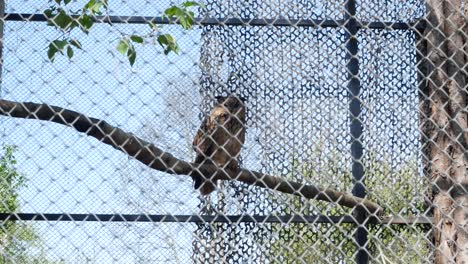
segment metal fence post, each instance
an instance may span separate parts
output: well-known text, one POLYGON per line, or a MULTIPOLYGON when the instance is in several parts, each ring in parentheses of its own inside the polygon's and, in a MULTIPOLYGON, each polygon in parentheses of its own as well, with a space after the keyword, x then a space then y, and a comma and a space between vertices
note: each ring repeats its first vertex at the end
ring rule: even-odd
MULTIPOLYGON (((4 0, 0 0, 0 97, 1 99, 2 91, 2 83, 3 55, 3 44, 4 40, 3 36, 4 26, 4 16, 5 2, 4 0)), ((7 263, 6 255, 4 254, 3 253, 3 249, 0 245, 0 249, 1 253, 0 252, 1 258, 1 262, 3 263, 7 263)), ((2 243, 1 244, 1 240, 0 243, 1 245, 2 243)))
MULTIPOLYGON (((346 36, 345 38, 347 54, 347 68, 349 77, 348 88, 347 86, 350 99, 349 103, 350 119, 351 148, 352 166, 352 173, 355 183, 352 192, 356 197, 364 197, 366 194, 365 187, 363 182, 364 178, 364 168, 362 163, 363 149, 361 139, 363 132, 361 117, 360 84, 359 77, 359 62, 357 57, 358 51, 358 44, 357 35, 358 29, 356 21, 356 4, 355 0, 347 0, 345 6, 345 22, 346 36)), ((368 263, 369 257, 366 247, 368 240, 367 236, 368 232, 365 226, 361 225, 365 222, 366 212, 362 209, 355 209, 354 214, 358 225, 355 232, 354 237, 357 246, 356 263, 368 263)))
MULTIPOLYGON (((3 45, 4 41, 3 34, 4 30, 5 14, 5 2, 4 0, 0 0, 0 86, 2 82, 2 78, 3 60, 3 45)), ((0 87, 0 91, 1 93, 1 89, 0 87)))

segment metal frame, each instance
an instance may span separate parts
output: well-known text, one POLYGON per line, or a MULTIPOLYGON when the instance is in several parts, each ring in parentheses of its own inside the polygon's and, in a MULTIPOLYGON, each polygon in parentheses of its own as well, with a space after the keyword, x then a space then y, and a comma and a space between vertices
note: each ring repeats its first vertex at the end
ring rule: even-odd
MULTIPOLYGON (((346 35, 345 39, 347 54, 348 86, 350 121, 351 146, 352 168, 352 174, 354 181, 354 185, 352 191, 353 195, 362 198, 366 197, 366 192, 364 184, 364 168, 361 161, 363 156, 363 146, 361 140, 363 129, 361 119, 360 120, 362 110, 360 96, 361 85, 358 77, 359 73, 359 62, 357 57, 358 51, 358 41, 357 37, 358 29, 356 25, 356 4, 355 0, 347 0, 345 3, 345 17, 347 22, 345 25, 346 31, 346 35)), ((368 249, 367 251, 368 233, 366 223, 367 214, 365 210, 361 209, 355 209, 353 213, 357 221, 357 226, 354 235, 358 250, 355 258, 357 263, 368 263, 369 259, 368 249)))
MULTIPOLYGON (((222 26, 279 26, 335 28, 339 27, 346 28, 346 40, 348 79, 349 104, 352 166, 352 173, 355 183, 352 193, 358 197, 365 197, 366 193, 363 181, 364 169, 360 161, 363 155, 363 147, 360 141, 363 132, 360 117, 361 113, 359 72, 358 47, 357 33, 361 28, 399 30, 412 30, 423 31, 426 27, 424 20, 406 23, 399 22, 395 23, 389 22, 365 22, 356 20, 356 0, 346 0, 345 5, 345 20, 310 20, 302 19, 296 20, 282 19, 252 19, 230 18, 195 18, 195 24, 199 26, 217 25, 222 26)), ((389 217, 380 219, 372 215, 368 215, 364 209, 358 209, 354 211, 354 216, 336 216, 314 215, 309 216, 295 215, 276 216, 244 215, 218 215, 214 216, 200 215, 151 215, 139 214, 135 215, 125 214, 64 214, 19 213, 15 214, 0 213, 0 221, 58 221, 125 222, 190 223, 220 222, 227 223, 249 222, 264 223, 333 223, 337 224, 344 223, 353 223, 357 225, 354 236, 358 250, 356 257, 356 263, 369 263, 369 256, 366 247, 368 243, 368 232, 365 225, 374 224, 411 224, 432 225, 432 217, 389 217)), ((139 24, 151 22, 157 24, 177 24, 178 21, 162 17, 134 16, 95 16, 94 21, 98 23, 116 23, 139 24)), ((4 13, 4 21, 43 22, 48 21, 47 17, 43 14, 11 13, 4 13)))
MULTIPOLYGON (((207 18, 195 18, 193 24, 203 26, 215 25, 224 26, 284 26, 307 27, 320 27, 325 28, 330 27, 334 28, 339 27, 344 27, 350 23, 346 20, 320 20, 298 19, 253 19, 231 18, 207 18)), ((93 19, 95 23, 111 23, 134 24, 143 24, 147 23, 162 24, 178 24, 178 20, 161 17, 137 16, 94 16, 93 19)), ((390 29, 394 30, 409 29, 423 30, 426 26, 424 21, 404 22, 367 22, 354 19, 354 26, 359 29, 361 28, 380 29, 390 29)), ((48 18, 43 14, 17 13, 5 13, 4 21, 11 21, 36 22, 47 22, 48 18)))
MULTIPOLYGON (((60 213, 56 214, 50 213, 0 213, 0 221, 72 221, 95 222, 142 222, 165 223, 204 223, 211 222, 234 223, 246 222, 261 223, 307 223, 311 224, 318 223, 331 223, 335 224, 346 223, 357 223, 355 218, 347 215, 339 216, 313 215, 283 215, 279 216, 271 215, 181 215, 164 215, 142 214, 70 214, 60 213)), ((404 225, 412 224, 423 225, 432 225, 433 217, 390 217, 378 218, 374 216, 367 218, 367 224, 381 224, 404 225)))

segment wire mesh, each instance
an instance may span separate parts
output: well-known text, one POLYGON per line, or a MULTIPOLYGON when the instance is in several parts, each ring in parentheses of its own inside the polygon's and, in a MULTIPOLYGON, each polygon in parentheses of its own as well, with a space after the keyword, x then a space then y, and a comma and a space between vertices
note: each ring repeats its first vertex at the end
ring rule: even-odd
MULTIPOLYGON (((443 5, 421 1, 230 1, 206 0, 203 7, 194 8, 194 27, 184 31, 179 22, 160 17, 168 7, 185 2, 118 1, 109 3, 108 20, 98 17, 89 33, 73 32, 69 36, 80 40, 82 47, 71 59, 59 55, 52 63, 47 56, 47 46, 60 34, 48 24, 44 12, 54 1, 8 1, 3 19, 0 119, 3 148, 0 160, 0 263, 401 263, 461 263, 468 260, 466 225, 467 206, 466 105, 466 2, 459 0, 443 5), (155 41, 145 39, 144 45, 135 45, 137 59, 133 66, 115 48, 122 36, 147 34, 150 20, 164 24, 160 30, 175 37, 181 52, 167 55, 155 41), (369 208, 376 204, 383 210, 378 213, 369 208)), ((73 1, 71 5, 78 9, 89 1, 73 1)))

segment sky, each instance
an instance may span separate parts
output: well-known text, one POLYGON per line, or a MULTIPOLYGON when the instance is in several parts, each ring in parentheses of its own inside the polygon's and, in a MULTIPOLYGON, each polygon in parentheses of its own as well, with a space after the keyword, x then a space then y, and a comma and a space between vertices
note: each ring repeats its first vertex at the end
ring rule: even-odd
MULTIPOLYGON (((134 67, 130 68, 126 59, 115 50, 117 35, 116 30, 104 25, 95 25, 92 35, 77 34, 86 51, 76 51, 74 58, 70 61, 64 57, 57 58, 56 63, 50 63, 46 56, 47 42, 59 35, 44 23, 7 22, 5 26, 4 57, 2 97, 19 101, 45 102, 75 110, 90 116, 103 119, 127 131, 140 134, 144 126, 155 125, 151 129, 165 138, 147 138, 151 140, 173 143, 184 132, 167 126, 175 123, 175 117, 167 118, 165 111, 169 101, 186 104, 185 109, 197 110, 196 98, 188 97, 194 101, 182 101, 184 92, 192 94, 199 71, 193 66, 199 57, 198 44, 200 31, 195 29, 184 35, 178 27, 166 25, 165 30, 178 37, 182 52, 180 56, 164 56, 161 49, 153 44, 137 48, 138 58, 134 67)), ((1 118, 2 143, 19 145, 17 156, 20 170, 28 177, 28 187, 21 192, 22 211, 46 213, 142 213, 165 214, 191 214, 197 212, 198 197, 191 186, 191 180, 187 177, 176 177, 152 172, 128 158, 122 153, 60 125, 34 121, 1 118), (128 177, 137 178, 132 185, 125 182, 128 177), (146 194, 142 200, 141 188, 145 188, 146 194)), ((159 262, 165 258, 173 259, 176 252, 182 264, 190 257, 191 233, 195 226, 188 224, 135 224, 127 228, 121 224, 87 223, 50 223, 35 224, 45 241, 51 259, 65 259, 71 263, 82 263, 83 259, 88 259, 96 263, 135 263, 139 257, 159 262), (142 233, 147 235, 144 241, 138 235, 142 233), (167 250, 175 242, 175 251, 167 250), (171 241, 178 236, 186 239, 171 241)), ((36 1, 9 1, 6 12, 34 12, 36 6, 45 7, 36 1)), ((129 33, 149 31, 147 25, 118 26, 129 33)), ((186 119, 186 129, 194 133, 198 125, 197 120, 186 119)), ((191 152, 174 148, 170 150, 179 154, 181 158, 190 159, 191 152)), ((157 13, 158 8, 152 4, 152 14, 157 13)), ((149 9, 134 7, 138 13, 149 9)))
MULTIPOLYGON (((178 26, 163 26, 164 30, 176 36, 181 46, 181 54, 165 56, 157 45, 137 46, 138 62, 132 67, 115 49, 119 29, 127 33, 148 32, 148 25, 118 25, 114 27, 97 23, 90 35, 76 34, 84 46, 84 51, 77 51, 71 61, 64 57, 57 58, 53 64, 48 61, 46 51, 48 43, 59 35, 53 29, 40 22, 6 22, 4 34, 4 60, 0 96, 9 100, 41 102, 57 105, 103 119, 114 125, 155 142, 180 158, 190 160, 193 156, 191 141, 199 125, 200 108, 200 51, 203 41, 199 27, 184 33, 178 26)), ((151 171, 122 153, 61 125, 31 120, 2 118, 0 122, 1 143, 18 145, 19 168, 28 178, 28 187, 21 192, 22 211, 46 213, 137 213, 160 214, 197 214, 198 197, 188 177, 168 175, 151 171)), ((286 39, 296 35, 296 29, 273 41, 284 50, 268 53, 268 42, 254 60, 246 59, 244 63, 255 63, 251 70, 257 79, 264 83, 262 92, 292 96, 295 109, 280 103, 280 97, 264 98, 258 105, 250 104, 255 111, 243 156, 250 169, 278 172, 290 172, 291 159, 283 156, 286 161, 279 161, 282 155, 295 156, 288 151, 292 145, 305 153, 312 140, 326 140, 333 147, 346 152, 349 138, 344 136, 348 117, 344 94, 338 89, 344 89, 344 69, 342 53, 335 51, 335 43, 342 46, 337 30, 325 30, 324 34, 298 28, 300 39, 306 41, 311 33, 318 38, 309 44, 316 49, 300 50, 286 39), (307 82, 297 97, 293 96, 303 81, 307 82), (302 65, 297 64, 298 55, 306 61, 302 65), (295 138, 292 142, 284 141, 284 135, 295 138), (320 93, 315 90, 317 83, 323 86, 320 93), (307 125, 290 128, 296 122, 307 125)), ((362 48, 367 51, 384 47, 379 58, 372 57, 364 63, 362 86, 367 90, 364 111, 372 137, 362 140, 391 155, 405 149, 402 161, 398 155, 393 156, 395 167, 414 157, 417 147, 417 114, 412 110, 417 109, 417 90, 414 67, 404 63, 414 59, 413 35, 401 31, 390 35, 379 30, 362 36, 362 48), (393 57, 391 52, 399 47, 404 47, 404 52, 393 57), (390 99, 374 95, 383 91, 390 93, 390 99), (392 145, 391 137, 398 136, 402 141, 392 145), (381 85, 373 85, 370 81, 378 81, 381 85), (376 69, 388 69, 380 74, 376 69), (382 118, 382 111, 389 115, 382 118)), ((191 252, 192 234, 195 226, 187 223, 136 223, 126 224, 104 223, 68 223, 51 222, 35 224, 42 236, 51 259, 65 259, 67 263, 125 263, 146 262, 189 263, 191 252)), ((153 16, 168 6, 168 1, 137 1, 133 3, 112 1, 112 14, 153 16)), ((379 15, 382 20, 406 21, 419 15, 412 2, 405 6, 397 3, 395 9, 385 9, 386 13, 378 14, 383 6, 376 5, 376 10, 361 10, 360 16, 367 18, 379 15)), ((28 1, 12 0, 7 3, 6 12, 33 13, 47 6, 47 1, 28 1)), ((314 11, 306 16, 335 16, 335 12, 325 12, 328 2, 311 1, 314 11)), ((290 9, 278 9, 280 5, 271 0, 269 7, 259 10, 272 14, 295 10, 290 1, 282 2, 290 9)), ((265 37, 277 29, 266 28, 258 31, 257 36, 265 37)), ((233 203, 233 213, 243 210, 240 203, 233 203)), ((230 0, 223 12, 229 14, 233 4, 230 0)))

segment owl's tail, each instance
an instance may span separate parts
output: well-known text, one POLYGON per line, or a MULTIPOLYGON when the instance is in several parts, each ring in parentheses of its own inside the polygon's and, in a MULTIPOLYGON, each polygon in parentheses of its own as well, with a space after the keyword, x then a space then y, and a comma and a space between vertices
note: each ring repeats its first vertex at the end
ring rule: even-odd
POLYGON ((193 176, 194 183, 194 187, 197 191, 198 189, 202 195, 208 195, 212 193, 215 189, 215 187, 214 183, 209 180, 204 179, 202 176, 193 176))

